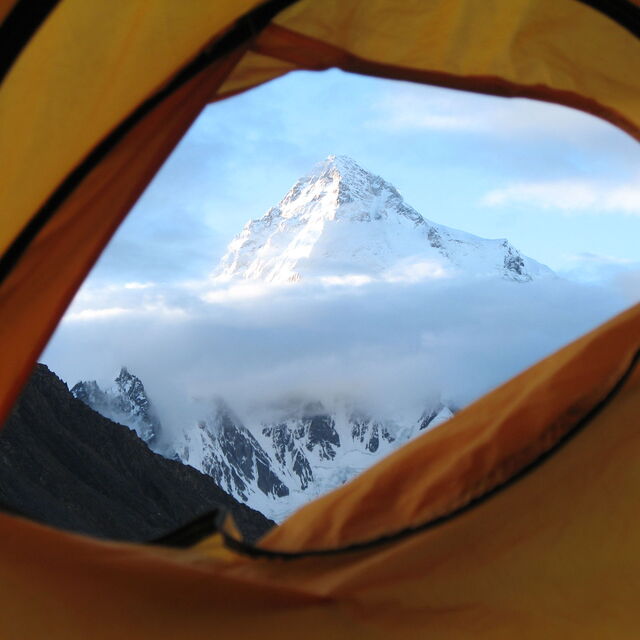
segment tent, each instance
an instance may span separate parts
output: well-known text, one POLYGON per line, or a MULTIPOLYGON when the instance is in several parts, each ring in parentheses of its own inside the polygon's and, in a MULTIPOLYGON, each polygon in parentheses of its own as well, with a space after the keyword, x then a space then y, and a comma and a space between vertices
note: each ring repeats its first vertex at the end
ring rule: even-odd
MULTIPOLYGON (((640 341, 640 307, 635 307, 536 365, 458 414, 445 428, 426 433, 344 487, 303 508, 253 548, 239 539, 230 523, 186 548, 111 543, 62 532, 6 514, 0 514, 0 629, 6 638, 289 638, 463 638, 635 637, 640 624, 640 377, 637 364, 640 341)), ((0 413, 5 416, 70 299, 124 216, 203 107, 296 69, 330 68, 506 96, 524 96, 568 105, 601 116, 640 140, 640 2, 633 0, 219 0, 215 2, 162 0, 0 0, 0 354, 0 413)))

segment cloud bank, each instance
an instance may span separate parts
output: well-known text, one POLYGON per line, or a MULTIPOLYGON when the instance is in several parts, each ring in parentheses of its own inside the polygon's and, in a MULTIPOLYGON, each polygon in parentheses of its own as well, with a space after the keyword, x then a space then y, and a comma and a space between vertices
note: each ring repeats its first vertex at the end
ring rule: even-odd
POLYGON ((222 396, 241 416, 249 417, 292 399, 319 400, 328 405, 345 398, 391 419, 440 398, 461 407, 609 317, 630 303, 623 295, 592 284, 573 283, 556 277, 525 284, 491 280, 399 282, 373 282, 354 286, 292 285, 279 287, 247 285, 247 295, 223 295, 230 290, 212 286, 210 282, 193 282, 170 286, 128 283, 123 286, 84 286, 44 355, 44 360, 71 385, 80 379, 95 379, 107 385, 123 364, 142 378, 168 429, 178 429, 202 414, 202 403, 222 396))

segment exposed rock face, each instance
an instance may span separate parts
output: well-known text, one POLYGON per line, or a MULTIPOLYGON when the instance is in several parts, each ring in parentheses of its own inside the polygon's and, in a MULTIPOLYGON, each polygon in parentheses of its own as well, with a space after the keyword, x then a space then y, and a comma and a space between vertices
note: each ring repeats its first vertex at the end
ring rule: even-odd
POLYGON ((102 415, 114 421, 127 426, 135 431, 141 439, 150 444, 156 440, 160 432, 161 427, 160 422, 142 383, 140 379, 128 371, 126 367, 122 367, 111 388, 103 391, 95 381, 79 381, 71 390, 71 394, 102 415))
POLYGON ((152 539, 179 527, 207 511, 220 507, 230 510, 243 533, 250 539, 256 539, 274 524, 259 513, 238 502, 219 488, 211 478, 179 462, 166 459, 152 452, 134 432, 100 415, 72 396, 65 384, 43 365, 38 365, 0 434, 0 503, 36 520, 59 527, 106 538, 133 540, 152 539))
MULTIPOLYGON (((391 421, 375 417, 361 410, 354 410, 347 401, 328 409, 319 402, 294 402, 282 408, 278 416, 245 424, 222 399, 211 401, 211 409, 197 422, 185 425, 181 432, 163 447, 162 453, 171 459, 193 467, 213 479, 216 485, 239 501, 274 519, 281 520, 304 503, 344 483, 425 429, 437 425, 453 414, 445 405, 434 405, 412 419, 391 421)), ((104 392, 95 382, 82 382, 73 387, 74 395, 88 405, 113 415, 116 410, 121 422, 128 425, 140 425, 141 419, 157 415, 140 379, 123 369, 116 380, 115 391, 104 392)))
POLYGON ((276 520, 280 520, 309 500, 343 484, 387 454, 427 429, 436 426, 452 416, 451 409, 441 404, 415 415, 415 419, 395 421, 377 419, 361 411, 356 411, 345 405, 334 407, 330 412, 320 403, 305 403, 297 407, 293 404, 282 411, 280 418, 248 424, 244 423, 220 400, 207 419, 185 429, 175 442, 175 457, 212 476, 224 490, 276 520))
POLYGON ((394 442, 396 438, 390 432, 387 426, 382 422, 376 421, 364 414, 358 413, 353 413, 349 422, 353 425, 351 434, 354 442, 358 442, 364 445, 365 449, 371 453, 377 452, 381 443, 381 439, 389 444, 394 442))
POLYGON ((425 411, 422 415, 419 421, 419 430, 421 431, 429 428, 433 428, 443 423, 454 415, 454 411, 450 408, 440 403, 435 408, 425 411))
POLYGON ((322 460, 331 460, 335 458, 336 452, 335 448, 340 446, 340 439, 335 429, 335 421, 331 416, 325 415, 317 415, 304 418, 300 426, 302 431, 301 435, 306 441, 306 449, 311 452, 317 451, 318 457, 322 460))
POLYGON ((175 452, 180 460, 199 469, 213 478, 220 487, 243 501, 248 501, 253 487, 266 496, 281 497, 289 495, 289 489, 272 470, 272 462, 255 438, 221 401, 208 421, 200 421, 195 429, 185 431, 183 440, 175 446, 175 452))
POLYGON ((503 243, 503 247, 505 248, 504 265, 505 274, 509 274, 512 279, 520 281, 530 281, 532 277, 527 270, 524 259, 518 251, 505 240, 503 243))

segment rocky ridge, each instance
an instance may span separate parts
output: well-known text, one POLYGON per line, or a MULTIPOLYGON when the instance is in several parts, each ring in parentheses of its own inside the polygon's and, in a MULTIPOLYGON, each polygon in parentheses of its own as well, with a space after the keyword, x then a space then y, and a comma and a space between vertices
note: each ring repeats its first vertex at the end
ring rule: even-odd
POLYGON ((117 423, 124 424, 136 432, 141 439, 148 444, 152 444, 158 437, 161 429, 160 421, 155 410, 152 406, 141 380, 136 376, 131 374, 126 367, 122 367, 113 384, 110 388, 103 390, 95 380, 79 382, 72 387, 71 392, 73 396, 86 404, 102 415, 117 423))
POLYGON ((211 478, 188 466, 153 453, 135 432, 104 417, 73 396, 65 384, 43 365, 38 364, 0 433, 0 507, 50 525, 100 537, 123 540, 146 541, 159 537, 181 527, 206 512, 221 508, 230 511, 244 535, 251 540, 257 539, 274 524, 221 490, 211 478))

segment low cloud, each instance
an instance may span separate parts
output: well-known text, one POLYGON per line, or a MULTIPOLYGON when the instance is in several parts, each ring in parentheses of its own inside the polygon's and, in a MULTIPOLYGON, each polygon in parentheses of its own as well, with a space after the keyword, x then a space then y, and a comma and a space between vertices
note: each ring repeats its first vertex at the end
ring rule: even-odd
POLYGON ((522 204, 544 209, 555 209, 565 213, 575 214, 592 213, 621 213, 640 217, 640 184, 636 181, 620 184, 608 184, 585 180, 553 180, 555 181, 523 182, 490 191, 482 198, 482 204, 489 206, 502 206, 514 204, 522 204))
POLYGON ((222 396, 243 417, 295 398, 331 403, 344 397, 388 417, 421 407, 439 397, 461 407, 619 311, 630 302, 621 294, 596 286, 551 278, 525 284, 491 280, 438 280, 413 283, 370 282, 353 286, 293 285, 274 287, 253 285, 262 295, 222 295, 222 287, 215 296, 210 281, 163 287, 85 287, 62 322, 43 359, 70 384, 85 378, 108 384, 124 364, 143 379, 169 430, 181 427, 203 410, 200 401, 222 396))

